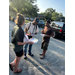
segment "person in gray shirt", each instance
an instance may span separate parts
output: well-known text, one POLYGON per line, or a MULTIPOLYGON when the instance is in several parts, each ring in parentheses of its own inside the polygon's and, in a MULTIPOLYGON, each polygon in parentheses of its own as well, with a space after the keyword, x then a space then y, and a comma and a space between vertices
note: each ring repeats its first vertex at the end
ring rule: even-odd
MULTIPOLYGON (((29 39, 33 37, 32 35, 36 35, 39 31, 39 29, 37 25, 37 24, 39 21, 38 17, 37 19, 36 17, 33 22, 29 23, 26 25, 24 30, 26 34, 27 34, 29 39)), ((24 59, 27 59, 26 52, 27 54, 27 49, 28 45, 29 45, 29 50, 28 51, 29 53, 28 54, 31 56, 33 56, 32 51, 31 53, 32 48, 32 44, 28 44, 24 45, 24 50, 25 54, 24 59)))

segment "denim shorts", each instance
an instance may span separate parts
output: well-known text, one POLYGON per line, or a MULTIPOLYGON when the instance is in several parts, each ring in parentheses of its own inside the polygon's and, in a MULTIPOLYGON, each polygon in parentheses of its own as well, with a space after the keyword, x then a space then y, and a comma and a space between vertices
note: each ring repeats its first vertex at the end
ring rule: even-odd
POLYGON ((23 54, 23 48, 21 51, 17 52, 15 52, 15 53, 17 57, 21 57, 23 54))

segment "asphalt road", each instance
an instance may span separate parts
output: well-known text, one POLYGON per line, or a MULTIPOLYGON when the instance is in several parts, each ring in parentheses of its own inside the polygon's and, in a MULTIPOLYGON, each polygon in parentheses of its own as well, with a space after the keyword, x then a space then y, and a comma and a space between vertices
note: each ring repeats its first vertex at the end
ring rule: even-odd
MULTIPOLYGON (((9 67, 9 75, 65 75, 65 40, 63 39, 51 38, 48 49, 46 55, 45 59, 42 59, 41 61, 39 54, 39 53, 43 53, 42 52, 41 48, 42 36, 40 36, 41 32, 40 32, 42 29, 43 28, 38 29, 41 30, 39 32, 35 37, 36 38, 40 41, 39 42, 33 45, 32 50, 33 55, 34 53, 34 57, 31 57, 27 55, 28 59, 26 61, 23 56, 21 59, 19 65, 19 67, 23 69, 23 71, 22 72, 18 74, 14 74, 10 69, 9 67)), ((13 52, 11 41, 11 32, 13 28, 15 25, 15 23, 11 21, 9 21, 9 63, 13 61, 15 57, 14 50, 13 52)), ((22 27, 24 30, 25 25, 22 27)))

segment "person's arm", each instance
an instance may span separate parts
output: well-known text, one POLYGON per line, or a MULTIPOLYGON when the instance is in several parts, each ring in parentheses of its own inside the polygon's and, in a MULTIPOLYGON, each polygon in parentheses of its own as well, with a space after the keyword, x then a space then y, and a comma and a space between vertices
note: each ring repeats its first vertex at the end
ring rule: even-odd
POLYGON ((51 35, 44 35, 47 37, 53 37, 54 35, 53 31, 51 35))
POLYGON ((41 29, 41 33, 44 34, 44 30, 45 26, 42 31, 41 29))
POLYGON ((29 41, 27 42, 17 42, 18 45, 23 45, 29 43, 29 44, 33 44, 33 42, 29 41))

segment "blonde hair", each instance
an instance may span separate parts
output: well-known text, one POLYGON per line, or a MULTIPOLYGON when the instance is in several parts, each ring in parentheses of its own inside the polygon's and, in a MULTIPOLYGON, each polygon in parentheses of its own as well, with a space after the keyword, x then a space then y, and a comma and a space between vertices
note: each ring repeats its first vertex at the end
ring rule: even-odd
POLYGON ((15 24, 20 26, 21 24, 22 26, 22 22, 24 21, 24 16, 22 14, 18 13, 17 14, 17 18, 16 16, 15 24))

